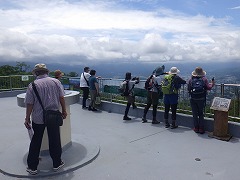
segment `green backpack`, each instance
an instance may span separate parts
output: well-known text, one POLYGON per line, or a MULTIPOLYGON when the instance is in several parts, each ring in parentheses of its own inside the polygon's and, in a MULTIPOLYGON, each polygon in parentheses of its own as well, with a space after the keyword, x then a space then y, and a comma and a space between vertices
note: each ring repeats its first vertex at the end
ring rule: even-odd
POLYGON ((174 86, 174 82, 175 76, 170 74, 171 75, 166 75, 164 78, 164 79, 161 84, 163 94, 177 94, 177 90, 174 86))

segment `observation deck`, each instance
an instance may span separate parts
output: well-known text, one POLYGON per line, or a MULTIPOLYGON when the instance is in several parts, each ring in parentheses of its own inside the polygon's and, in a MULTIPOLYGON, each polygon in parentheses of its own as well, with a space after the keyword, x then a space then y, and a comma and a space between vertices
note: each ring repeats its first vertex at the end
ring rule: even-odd
MULTIPOLYGON (((157 180, 161 179, 168 180, 203 180, 210 180, 214 179, 221 180, 239 180, 239 168, 240 156, 237 154, 240 148, 239 138, 234 137, 228 142, 218 140, 208 137, 207 133, 202 135, 194 133, 190 128, 181 126, 173 130, 164 128, 162 117, 158 111, 157 119, 162 122, 156 126, 149 123, 141 123, 140 116, 132 116, 132 121, 122 121, 124 115, 106 111, 93 112, 86 110, 82 110, 81 105, 77 104, 70 105, 71 111, 71 127, 73 140, 90 140, 100 146, 101 151, 97 158, 87 165, 80 168, 54 175, 50 177, 44 177, 41 179, 72 180, 77 180, 81 179, 88 180, 123 180, 128 179, 135 180, 157 180)), ((0 119, 1 123, 0 132, 0 154, 1 158, 0 165, 0 180, 24 179, 25 177, 10 176, 3 173, 4 168, 12 168, 14 173, 22 174, 31 179, 35 177, 26 173, 26 162, 23 157, 13 159, 28 152, 29 139, 26 128, 24 127, 25 109, 17 106, 17 97, 1 97, 0 104, 1 112, 0 119)), ((64 166, 63 171, 71 166, 70 162, 62 155, 66 165, 64 166)), ((85 151, 74 154, 76 158, 83 155, 85 151)), ((131 109, 130 115, 136 110, 131 109)), ((138 108, 139 112, 143 109, 138 108)))

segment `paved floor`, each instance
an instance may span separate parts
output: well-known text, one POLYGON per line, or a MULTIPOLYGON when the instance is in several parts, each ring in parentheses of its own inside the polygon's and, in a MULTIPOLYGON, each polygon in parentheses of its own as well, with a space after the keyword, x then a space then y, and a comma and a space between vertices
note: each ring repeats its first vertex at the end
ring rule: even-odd
MULTIPOLYGON (((218 140, 209 138, 207 134, 202 135, 196 134, 188 128, 180 127, 174 130, 165 129, 163 124, 157 125, 153 125, 150 123, 142 124, 139 118, 128 122, 122 121, 122 115, 105 112, 90 112, 86 110, 82 110, 80 104, 71 105, 71 117, 73 141, 77 138, 88 139, 94 144, 100 145, 100 155, 91 163, 81 168, 61 175, 43 178, 40 179, 85 180, 183 180, 210 180, 214 179, 219 180, 240 180, 240 175, 239 170, 240 158, 239 154, 240 144, 239 139, 233 138, 228 142, 218 140)), ((25 113, 25 109, 17 106, 15 97, 10 98, 0 98, 0 105, 1 110, 0 119, 1 124, 0 131, 0 169, 4 166, 13 166, 20 164, 17 168, 25 170, 25 164, 23 156, 22 161, 18 162, 11 157, 27 152, 29 140, 27 132, 23 125, 25 113), (23 143, 24 147, 19 153, 19 150, 6 152, 6 149, 13 147, 23 143), (2 157, 3 153, 7 154, 2 157)), ((0 180, 23 179, 25 178, 14 178, 0 173, 0 180)), ((28 179, 34 179, 30 175, 28 179)))

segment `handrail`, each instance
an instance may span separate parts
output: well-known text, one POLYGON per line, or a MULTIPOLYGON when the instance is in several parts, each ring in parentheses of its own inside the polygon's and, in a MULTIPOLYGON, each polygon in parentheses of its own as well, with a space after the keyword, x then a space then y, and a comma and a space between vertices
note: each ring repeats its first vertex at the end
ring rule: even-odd
MULTIPOLYGON (((228 98, 232 99, 231 107, 229 111, 229 117, 240 121, 240 84, 226 84, 220 83, 222 84, 216 84, 214 88, 208 93, 207 100, 207 106, 205 114, 211 117, 213 116, 213 111, 209 108, 214 97, 221 97, 228 98)), ((34 75, 12 75, 10 76, 0 76, 0 91, 11 91, 15 90, 26 89, 29 83, 34 80, 34 75), (21 76, 27 76, 30 78, 26 81, 22 81, 21 76)), ((191 112, 190 104, 189 101, 189 97, 186 84, 180 89, 179 98, 179 111, 184 112, 191 112)), ((80 90, 79 85, 80 81, 80 77, 70 77, 64 76, 61 80, 63 85, 65 89, 80 90)), ((113 86, 119 86, 123 79, 106 78, 100 78, 99 81, 100 89, 102 94, 108 94, 104 92, 104 88, 106 85, 113 86)), ((124 98, 119 96, 117 92, 113 93, 110 93, 110 97, 105 98, 112 102, 115 101, 125 101, 124 98)), ((140 83, 135 86, 135 87, 144 91, 144 86, 145 80, 140 80, 140 83)), ((139 102, 143 104, 146 102, 146 98, 142 97, 138 97, 139 102)), ((159 108, 163 107, 162 101, 160 101, 159 108)))

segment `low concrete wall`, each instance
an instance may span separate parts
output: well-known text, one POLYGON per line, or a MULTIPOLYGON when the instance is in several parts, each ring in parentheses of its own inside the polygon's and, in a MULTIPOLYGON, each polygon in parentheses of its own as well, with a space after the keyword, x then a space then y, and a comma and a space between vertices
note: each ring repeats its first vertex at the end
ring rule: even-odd
MULTIPOLYGON (((103 101, 99 107, 100 110, 106 111, 110 113, 113 112, 113 113, 124 114, 125 108, 126 106, 122 104, 107 102, 108 101, 103 101)), ((177 124, 181 126, 192 128, 193 126, 193 122, 192 117, 193 116, 179 113, 177 115, 177 124)), ((229 122, 228 125, 228 130, 230 135, 240 138, 240 123, 233 122, 229 122)), ((18 91, 0 92, 0 98, 9 97, 16 97, 17 95, 25 92, 25 90, 20 90, 18 91)), ((143 107, 142 109, 141 107, 134 110, 130 107, 129 115, 134 117, 141 118, 143 114, 143 107)), ((213 126, 213 119, 211 118, 205 118, 205 130, 209 132, 212 132, 214 127, 213 126)), ((163 122, 163 111, 158 111, 157 114, 157 120, 161 122, 163 122)), ((150 120, 152 119, 152 111, 150 108, 149 111, 147 115, 147 119, 150 120)), ((80 105, 82 102, 82 98, 80 98, 80 105)))
MULTIPOLYGON (((121 104, 117 103, 113 103, 105 101, 104 100, 98 108, 104 111, 106 111, 110 113, 113 112, 113 113, 124 114, 124 113, 126 106, 126 105, 121 104)), ((189 115, 178 113, 177 116, 177 123, 179 126, 190 127, 188 128, 193 128, 193 120, 191 115, 189 115)), ((228 124, 228 130, 230 135, 240 138, 240 123, 230 122, 228 124)), ((136 109, 132 109, 132 107, 131 107, 129 112, 129 116, 140 118, 143 116, 143 108, 140 107, 136 109)), ((210 118, 205 118, 205 130, 209 132, 213 132, 214 126, 213 128, 214 123, 214 119, 210 118)), ((163 123, 164 122, 163 113, 165 112, 158 110, 157 115, 157 120, 163 123)), ((152 109, 149 109, 147 116, 147 118, 150 122, 152 119, 152 109)), ((169 122, 171 122, 171 119, 169 119, 169 122)), ((82 102, 80 99, 80 103, 82 102)))

